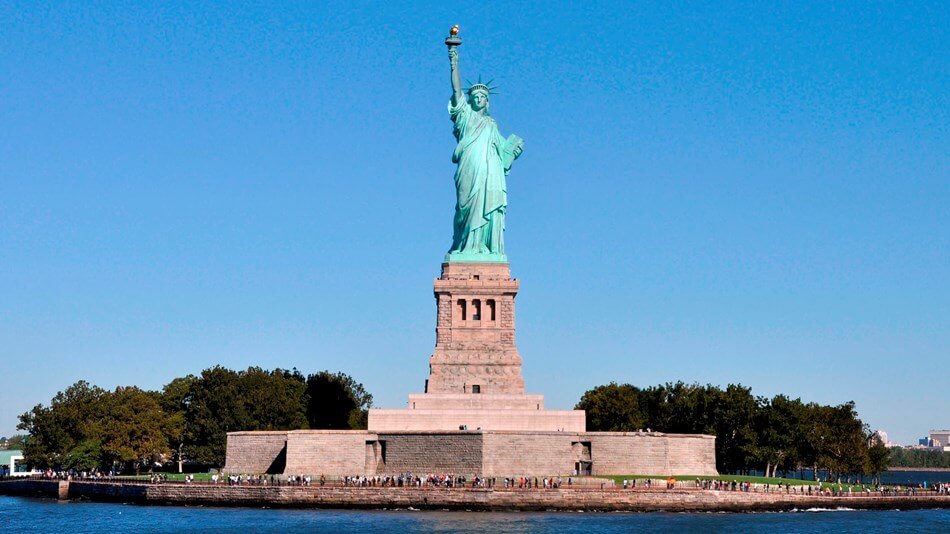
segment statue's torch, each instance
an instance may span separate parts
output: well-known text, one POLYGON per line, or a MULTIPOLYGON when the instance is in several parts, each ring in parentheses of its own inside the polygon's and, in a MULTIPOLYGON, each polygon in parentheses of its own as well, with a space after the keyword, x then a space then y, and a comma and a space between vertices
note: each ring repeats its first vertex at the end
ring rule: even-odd
POLYGON ((460 46, 462 42, 460 37, 458 37, 459 27, 456 23, 450 30, 450 35, 445 39, 445 43, 450 50, 455 47, 460 46))

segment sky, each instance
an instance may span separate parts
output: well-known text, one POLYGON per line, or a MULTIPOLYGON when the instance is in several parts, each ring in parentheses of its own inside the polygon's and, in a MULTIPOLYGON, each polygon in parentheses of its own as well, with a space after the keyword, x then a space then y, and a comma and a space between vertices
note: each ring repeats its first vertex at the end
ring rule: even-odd
POLYGON ((364 384, 378 407, 403 407, 408 393, 422 391, 435 336, 434 280, 451 241, 454 202, 449 64, 443 41, 451 24, 460 24, 462 78, 495 80, 491 111, 503 133, 524 137, 526 149, 509 174, 506 247, 513 275, 520 280, 516 334, 528 392, 545 394, 547 408, 570 409, 587 389, 613 381, 643 387, 668 382, 743 384, 762 397, 780 394, 831 405, 853 400, 863 421, 899 443, 912 443, 932 429, 950 427, 950 12, 942 2, 868 2, 636 3, 632 2, 374 3, 41 2, 0 3, 0 404, 0 435, 16 434, 17 416, 81 379, 108 389, 127 384, 152 389, 215 365, 346 372, 364 384))

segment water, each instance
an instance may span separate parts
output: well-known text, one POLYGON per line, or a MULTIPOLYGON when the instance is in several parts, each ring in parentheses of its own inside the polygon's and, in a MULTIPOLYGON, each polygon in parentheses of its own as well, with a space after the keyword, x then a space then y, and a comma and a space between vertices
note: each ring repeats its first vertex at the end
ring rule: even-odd
POLYGON ((786 513, 731 514, 725 513, 692 514, 582 513, 520 513, 302 510, 142 506, 0 496, 0 532, 113 532, 200 532, 215 533, 236 531, 257 533, 274 532, 479 532, 533 533, 538 532, 575 532, 598 533, 639 531, 806 532, 810 533, 832 529, 836 532, 908 531, 943 532, 950 530, 950 510, 884 511, 809 511, 786 513))
POLYGON ((950 483, 950 472, 944 471, 886 471, 880 475, 881 484, 892 485, 914 486, 925 483, 931 486, 940 483, 950 483))

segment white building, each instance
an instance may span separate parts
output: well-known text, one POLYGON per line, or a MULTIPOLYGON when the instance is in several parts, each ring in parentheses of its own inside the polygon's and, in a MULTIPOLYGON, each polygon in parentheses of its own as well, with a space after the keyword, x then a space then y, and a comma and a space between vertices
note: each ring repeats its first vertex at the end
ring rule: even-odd
POLYGON ((39 471, 29 470, 25 462, 23 454, 21 450, 0 450, 0 476, 29 476, 40 473, 39 471))

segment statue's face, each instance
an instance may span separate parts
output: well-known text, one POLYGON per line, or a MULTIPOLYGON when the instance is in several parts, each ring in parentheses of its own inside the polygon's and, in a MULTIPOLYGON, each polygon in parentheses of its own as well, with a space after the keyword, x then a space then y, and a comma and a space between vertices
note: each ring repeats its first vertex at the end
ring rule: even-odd
POLYGON ((480 111, 488 107, 488 95, 481 91, 474 91, 470 96, 470 105, 474 111, 480 111))

